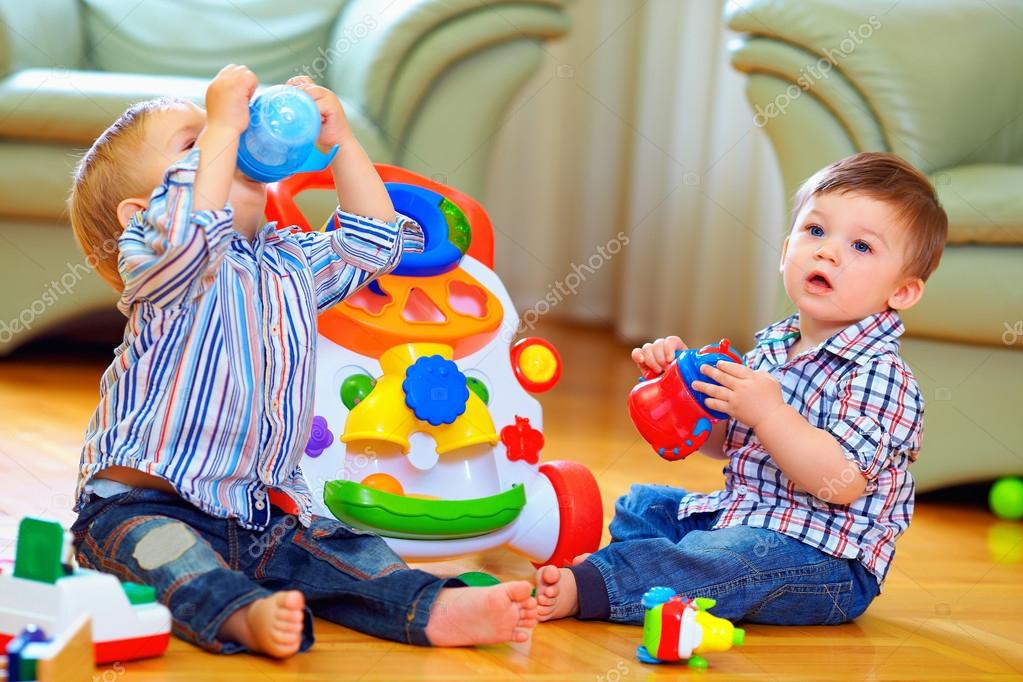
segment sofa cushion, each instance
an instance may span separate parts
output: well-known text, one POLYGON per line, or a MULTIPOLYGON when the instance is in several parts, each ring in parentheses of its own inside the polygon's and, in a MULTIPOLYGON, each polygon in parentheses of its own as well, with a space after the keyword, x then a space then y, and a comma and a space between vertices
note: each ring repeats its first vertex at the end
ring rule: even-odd
POLYGON ((72 174, 79 154, 75 150, 64 145, 4 141, 0 146, 0 219, 21 218, 56 220, 66 216, 66 200, 70 190, 72 174))
POLYGON ((909 335, 968 343, 976 343, 1004 347, 1010 344, 1023 349, 1023 334, 1016 334, 1016 328, 1023 329, 1023 254, 1023 246, 989 245, 951 245, 946 248, 940 265, 928 281, 923 298, 915 307, 905 312, 904 317, 909 335))
POLYGON ((1023 244, 1023 166, 997 165, 971 165, 953 168, 933 174, 931 178, 949 218, 949 244, 981 243, 988 244, 1023 244))
POLYGON ((313 62, 327 50, 330 32, 346 0, 318 0, 314 2, 282 2, 278 0, 188 0, 151 0, 141 3, 118 0, 83 0, 87 58, 91 66, 99 70, 161 74, 178 74, 209 78, 227 63, 243 63, 253 69, 264 83, 282 82, 299 73, 306 72, 315 77, 313 62))

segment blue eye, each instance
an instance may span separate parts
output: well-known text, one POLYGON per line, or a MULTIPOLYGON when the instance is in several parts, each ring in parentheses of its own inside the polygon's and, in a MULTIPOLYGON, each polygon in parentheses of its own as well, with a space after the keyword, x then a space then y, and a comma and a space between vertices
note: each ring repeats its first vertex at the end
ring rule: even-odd
POLYGON ((820 237, 824 235, 824 231, 822 227, 818 225, 812 225, 807 229, 811 235, 815 237, 820 237))
POLYGON ((872 251, 870 245, 863 241, 857 241, 853 243, 854 249, 861 253, 868 253, 872 251))

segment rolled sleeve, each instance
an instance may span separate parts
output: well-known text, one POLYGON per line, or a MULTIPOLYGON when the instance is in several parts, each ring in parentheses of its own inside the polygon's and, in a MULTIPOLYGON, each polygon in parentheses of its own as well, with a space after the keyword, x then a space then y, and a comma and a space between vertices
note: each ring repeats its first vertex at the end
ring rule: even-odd
POLYGON ((422 228, 411 218, 398 213, 395 221, 389 223, 384 221, 348 213, 338 208, 335 214, 335 229, 331 243, 336 254, 350 264, 363 270, 377 274, 384 274, 396 267, 403 253, 419 253, 423 251, 425 240, 422 228))
POLYGON ((118 239, 118 266, 124 287, 118 306, 126 315, 136 300, 144 299, 157 306, 176 305, 202 292, 201 284, 211 282, 233 238, 233 213, 229 204, 220 210, 192 211, 194 186, 200 151, 196 149, 167 169, 161 184, 152 194, 147 208, 134 216, 118 239))
POLYGON ((878 476, 891 461, 894 454, 904 451, 913 459, 919 450, 923 408, 923 402, 914 378, 902 367, 889 363, 879 363, 859 368, 842 382, 826 429, 840 445, 846 458, 855 463, 868 482, 864 493, 869 494, 876 490, 878 476))
POLYGON ((337 210, 333 216, 334 228, 331 232, 308 232, 289 236, 297 241, 304 253, 311 269, 315 291, 317 309, 322 312, 353 294, 370 281, 394 269, 404 253, 421 253, 425 242, 422 228, 413 220, 400 214, 390 223, 337 210))

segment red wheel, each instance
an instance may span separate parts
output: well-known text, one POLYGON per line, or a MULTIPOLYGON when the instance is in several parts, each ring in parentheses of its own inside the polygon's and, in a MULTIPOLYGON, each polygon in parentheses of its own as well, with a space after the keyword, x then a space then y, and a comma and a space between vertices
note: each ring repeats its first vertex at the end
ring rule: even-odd
POLYGON ((537 566, 552 564, 558 566, 569 566, 574 558, 580 554, 595 551, 599 546, 603 524, 603 516, 600 490, 592 473, 580 463, 569 461, 553 461, 540 466, 540 472, 548 477, 554 488, 558 502, 560 523, 558 540, 554 551, 551 556, 537 566))

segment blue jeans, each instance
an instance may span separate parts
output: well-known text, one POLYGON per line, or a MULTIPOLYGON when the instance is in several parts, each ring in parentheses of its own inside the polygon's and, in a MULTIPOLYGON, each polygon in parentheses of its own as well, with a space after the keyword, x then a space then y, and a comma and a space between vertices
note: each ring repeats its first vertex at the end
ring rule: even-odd
POLYGON ((154 587, 158 598, 172 613, 174 634, 213 652, 233 653, 245 650, 239 643, 218 640, 217 633, 230 613, 277 590, 301 590, 307 603, 301 651, 313 644, 312 615, 382 638, 419 645, 430 645, 424 632, 433 602, 442 587, 464 585, 457 579, 446 580, 408 567, 377 535, 353 529, 337 521, 315 516, 310 528, 303 527, 296 517, 273 506, 269 526, 262 532, 246 530, 232 520, 213 518, 174 494, 139 488, 107 498, 92 497, 72 527, 79 564, 154 587))
POLYGON ((685 490, 664 486, 634 485, 628 495, 619 498, 610 528, 612 542, 572 569, 579 591, 579 617, 638 624, 643 622, 642 594, 653 586, 664 585, 691 597, 709 597, 718 601, 712 613, 733 621, 786 625, 840 624, 860 616, 879 591, 877 581, 859 562, 833 557, 794 538, 768 529, 740 526, 711 530, 719 513, 699 513, 681 520, 676 517, 685 490))

